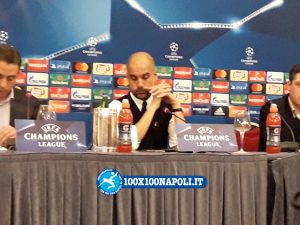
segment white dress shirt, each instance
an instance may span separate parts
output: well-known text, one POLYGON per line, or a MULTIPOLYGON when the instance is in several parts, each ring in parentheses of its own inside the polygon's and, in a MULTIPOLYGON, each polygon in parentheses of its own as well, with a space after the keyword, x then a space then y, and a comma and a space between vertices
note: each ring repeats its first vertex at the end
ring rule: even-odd
MULTIPOLYGON (((172 117, 169 123, 168 131, 169 137, 169 147, 172 147, 177 146, 177 137, 175 131, 175 121, 173 117, 172 117)), ((138 138, 137 129, 135 125, 132 125, 131 133, 132 143, 132 147, 135 151, 139 146, 140 142, 138 142, 138 138)), ((119 113, 122 108, 122 103, 118 100, 114 100, 109 104, 109 108, 116 109, 117 109, 118 113, 119 113)), ((142 108, 143 100, 136 98, 130 91, 130 95, 133 100, 140 111, 142 110, 142 108)), ((151 96, 146 100, 147 104, 147 108, 151 103, 153 99, 153 96, 151 96)))
POLYGON ((10 94, 5 100, 0 102, 0 115, 1 113, 0 128, 1 128, 10 124, 10 109, 11 105, 10 103, 10 99, 14 98, 14 91, 12 90, 10 94))

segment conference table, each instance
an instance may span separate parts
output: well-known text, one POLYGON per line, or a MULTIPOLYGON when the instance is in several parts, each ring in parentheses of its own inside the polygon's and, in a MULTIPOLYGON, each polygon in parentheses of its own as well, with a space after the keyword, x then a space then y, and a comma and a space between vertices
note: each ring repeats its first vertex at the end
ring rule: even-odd
POLYGON ((300 173, 299 167, 300 157, 296 154, 271 158, 265 154, 251 154, 247 155, 208 153, 195 154, 181 153, 149 152, 140 152, 128 154, 112 153, 29 153, 8 152, 0 154, 0 224, 29 225, 91 225, 102 224, 106 225, 153 224, 179 225, 202 224, 246 225, 255 224, 299 224, 298 211, 287 204, 287 199, 292 198, 295 191, 299 191, 300 173), (96 179, 100 172, 108 168, 115 168, 123 175, 189 175, 206 176, 208 183, 205 189, 200 189, 122 189, 116 195, 110 196, 105 195, 96 188, 96 179), (268 189, 274 189, 274 199, 268 195, 268 189), (270 173, 274 180, 275 186, 269 182, 270 173), (269 221, 268 216, 274 217, 277 221, 269 221), (272 210, 271 214, 267 212, 270 207, 272 210), (271 201, 272 207, 268 206, 271 201))

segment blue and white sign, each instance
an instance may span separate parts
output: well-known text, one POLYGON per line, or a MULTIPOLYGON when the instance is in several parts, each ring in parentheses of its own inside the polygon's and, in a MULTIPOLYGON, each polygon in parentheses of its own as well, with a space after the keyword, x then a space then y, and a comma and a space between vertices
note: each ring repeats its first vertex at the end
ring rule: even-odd
POLYGON ((106 195, 112 195, 117 194, 120 190, 122 186, 122 178, 120 174, 116 169, 113 169, 109 168, 111 169, 106 169, 101 172, 98 176, 96 181, 97 187, 99 191, 106 195))

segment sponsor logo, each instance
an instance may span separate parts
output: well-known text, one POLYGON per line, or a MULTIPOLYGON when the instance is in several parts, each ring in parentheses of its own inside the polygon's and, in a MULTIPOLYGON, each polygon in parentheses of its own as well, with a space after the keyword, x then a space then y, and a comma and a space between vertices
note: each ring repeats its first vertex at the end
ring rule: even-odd
POLYGON ((229 82, 223 81, 212 81, 212 92, 224 93, 228 93, 229 91, 229 82))
POLYGON ((51 85, 64 86, 68 86, 70 82, 70 75, 68 74, 50 74, 50 83, 51 85))
POLYGON ((226 106, 212 106, 211 109, 211 115, 216 116, 228 116, 229 114, 229 108, 226 106))
POLYGON ((16 83, 17 84, 26 84, 26 73, 24 72, 20 72, 17 74, 16 83))
POLYGON ((212 70, 208 68, 194 68, 193 71, 193 79, 200 79, 198 80, 207 79, 211 79, 212 77, 212 70))
POLYGON ((213 79, 222 80, 228 80, 228 72, 227 70, 219 69, 215 69, 213 72, 213 79))
POLYGON ((266 84, 258 83, 251 83, 249 87, 250 93, 261 94, 264 92, 265 87, 264 85, 266 84))
POLYGON ((128 94, 128 90, 116 89, 114 89, 113 92, 113 99, 117 99, 123 97, 123 96, 128 94))
POLYGON ((267 82, 274 83, 284 83, 284 73, 282 72, 267 72, 267 82))
POLYGON ((183 114, 186 118, 186 116, 190 116, 191 114, 191 105, 183 104, 181 106, 183 110, 183 114))
POLYGON ((127 88, 129 84, 128 79, 125 77, 114 77, 114 87, 119 88, 127 88))
POLYGON ((258 60, 255 59, 254 56, 255 53, 254 48, 253 48, 249 46, 244 49, 244 53, 246 57, 246 58, 240 60, 242 64, 243 63, 245 65, 250 65, 252 66, 258 63, 258 60))
POLYGON ((269 95, 283 95, 283 84, 271 84, 267 83, 266 86, 266 94, 269 95))
POLYGON ((69 101, 57 100, 49 100, 49 105, 51 105, 55 108, 55 112, 60 113, 69 113, 70 111, 70 103, 69 101))
POLYGON ((245 94, 246 95, 234 94, 230 94, 230 104, 235 105, 246 105, 247 103, 247 95, 245 94))
POLYGON ((187 79, 192 79, 192 68, 188 67, 174 67, 174 78, 187 79))
POLYGON ((180 102, 181 103, 191 104, 191 98, 192 94, 188 92, 175 92, 173 93, 176 99, 177 98, 180 102))
POLYGON ((89 88, 71 88, 71 99, 74 100, 91 100, 91 89, 89 88))
POLYGON ((125 76, 127 73, 127 68, 126 64, 114 64, 114 75, 117 76, 125 76))
POLYGON ((173 84, 173 90, 176 91, 192 91, 192 81, 190 80, 178 80, 174 79, 173 84))
POLYGON ((48 60, 38 59, 28 59, 27 66, 27 71, 36 72, 47 72, 49 71, 49 67, 48 60))
POLYGON ((268 101, 280 98, 278 95, 266 95, 266 101, 268 101))
POLYGON ((50 87, 49 91, 50 93, 50 98, 53 99, 69 99, 70 97, 70 89, 66 87, 50 87))
POLYGON ((211 104, 216 105, 229 105, 229 95, 227 94, 220 94, 212 93, 211 96, 211 104))
POLYGON ((234 118, 237 113, 241 113, 245 111, 246 109, 247 111, 247 107, 237 106, 230 106, 229 109, 229 116, 230 118, 234 118))
POLYGON ((156 66, 156 72, 158 77, 172 77, 173 71, 173 67, 165 66, 156 66))
POLYGON ((46 73, 27 73, 27 84, 32 85, 41 85, 48 86, 49 82, 49 75, 46 73))
POLYGON ((111 76, 103 76, 95 75, 97 76, 93 76, 93 86, 98 87, 111 87, 113 83, 113 77, 111 76))
POLYGON ((289 80, 289 73, 284 73, 284 83, 287 83, 289 80))
POLYGON ((265 95, 248 95, 248 105, 251 106, 263 106, 265 103, 265 95))
POLYGON ((75 101, 71 103, 71 111, 74 112, 90 112, 91 105, 90 102, 86 102, 80 101, 79 102, 75 101))
POLYGON ((31 94, 35 97, 39 99, 48 99, 48 87, 34 86, 27 86, 27 91, 30 92, 31 92, 31 94))
POLYGON ((266 72, 264 71, 250 71, 249 70, 248 75, 249 82, 265 82, 266 80, 266 72))
POLYGON ((73 74, 71 80, 71 85, 75 87, 91 87, 91 82, 92 84, 91 77, 90 75, 83 75, 73 74))
POLYGON ((210 104, 210 93, 194 93, 192 94, 193 98, 193 104, 210 104))
POLYGON ((260 113, 260 111, 261 107, 249 107, 249 112, 251 117, 259 117, 260 113))
POLYGON ((248 83, 246 82, 234 82, 234 81, 230 83, 230 92, 233 93, 248 93, 248 83))
POLYGON ((173 85, 173 80, 171 79, 158 79, 158 81, 157 79, 155 83, 158 84, 168 84, 171 88, 173 85))
POLYGON ((49 64, 50 70, 50 71, 55 72, 67 72, 65 73, 71 72, 71 63, 70 61, 54 60, 50 60, 49 64))
POLYGON ((230 80, 235 81, 248 81, 248 71, 242 70, 230 70, 230 80))
POLYGON ((93 89, 92 91, 93 99, 96 100, 101 100, 105 97, 108 99, 106 100, 111 100, 112 96, 112 89, 104 88, 100 89, 93 89))
POLYGON ((93 63, 93 74, 98 75, 107 75, 112 76, 113 74, 113 64, 109 63, 93 63))
POLYGON ((196 91, 205 92, 209 92, 211 88, 211 81, 205 80, 194 80, 193 83, 193 90, 196 91))
POLYGON ((193 106, 192 111, 193 115, 209 115, 210 111, 210 107, 208 106, 193 106))
POLYGON ((91 72, 91 67, 89 63, 81 62, 73 62, 72 65, 72 71, 75 73, 83 73, 87 74, 91 72))

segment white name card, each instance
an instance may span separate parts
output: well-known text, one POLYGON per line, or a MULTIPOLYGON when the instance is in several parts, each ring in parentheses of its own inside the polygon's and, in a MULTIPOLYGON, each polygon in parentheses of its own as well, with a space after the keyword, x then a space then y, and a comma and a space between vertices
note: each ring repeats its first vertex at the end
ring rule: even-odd
POLYGON ((85 127, 84 122, 58 121, 46 121, 26 120, 22 120, 18 119, 14 121, 17 133, 16 140, 16 151, 35 152, 81 152, 86 151, 86 140, 85 127))
POLYGON ((230 152, 237 151, 238 149, 234 127, 232 124, 175 124, 175 130, 177 135, 179 151, 184 152, 230 152))

